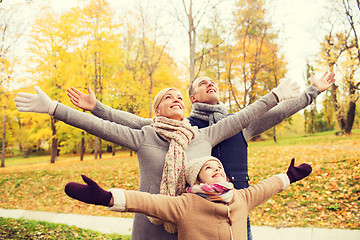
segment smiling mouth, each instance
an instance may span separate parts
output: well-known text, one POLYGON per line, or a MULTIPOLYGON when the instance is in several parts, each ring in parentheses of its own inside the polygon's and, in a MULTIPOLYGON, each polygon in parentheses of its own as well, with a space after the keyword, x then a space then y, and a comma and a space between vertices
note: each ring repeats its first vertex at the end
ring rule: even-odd
POLYGON ((169 108, 176 108, 181 109, 183 108, 179 105, 174 105, 169 108))
POLYGON ((214 89, 210 89, 206 92, 209 93, 216 93, 216 90, 214 89))
POLYGON ((218 177, 218 176, 223 177, 223 175, 221 173, 217 173, 213 175, 213 178, 218 177))

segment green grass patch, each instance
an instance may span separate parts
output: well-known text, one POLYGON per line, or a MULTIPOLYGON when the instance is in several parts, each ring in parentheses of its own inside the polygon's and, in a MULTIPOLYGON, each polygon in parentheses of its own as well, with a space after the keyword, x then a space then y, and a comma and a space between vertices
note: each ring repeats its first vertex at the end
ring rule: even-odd
POLYGON ((0 217, 0 239, 54 239, 103 239, 101 240, 109 239, 126 240, 130 239, 130 236, 124 236, 117 234, 103 234, 95 231, 78 228, 74 226, 70 226, 62 224, 55 224, 47 222, 41 221, 37 221, 21 219, 3 218, 0 217))

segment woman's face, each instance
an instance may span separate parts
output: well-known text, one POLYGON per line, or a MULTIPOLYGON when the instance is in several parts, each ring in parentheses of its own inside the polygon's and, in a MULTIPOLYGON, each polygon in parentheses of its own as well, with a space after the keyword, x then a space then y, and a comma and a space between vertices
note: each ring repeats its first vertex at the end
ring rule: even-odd
POLYGON ((198 180, 202 183, 212 184, 222 182, 227 180, 227 178, 224 170, 222 166, 218 161, 214 160, 208 160, 202 167, 200 171, 198 176, 198 180))
POLYGON ((155 115, 157 116, 161 116, 180 121, 183 120, 185 111, 185 106, 182 94, 179 91, 172 89, 165 93, 165 94, 162 98, 160 102, 160 103, 155 111, 155 115))

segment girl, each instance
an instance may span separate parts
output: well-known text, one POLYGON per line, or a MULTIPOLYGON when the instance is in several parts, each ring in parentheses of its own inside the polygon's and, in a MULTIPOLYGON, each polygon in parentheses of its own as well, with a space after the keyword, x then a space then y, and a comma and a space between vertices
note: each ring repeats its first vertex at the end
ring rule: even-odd
MULTIPOLYGON (((283 100, 295 97, 299 94, 299 86, 289 81, 282 81, 278 87, 248 107, 210 127, 199 129, 191 126, 186 118, 184 118, 185 106, 182 95, 176 88, 167 88, 160 91, 153 100, 153 110, 155 114, 152 125, 145 126, 140 129, 132 129, 128 127, 101 119, 87 113, 81 112, 57 102, 51 100, 39 87, 35 87, 37 94, 19 93, 15 100, 18 111, 25 112, 47 113, 51 116, 70 125, 84 130, 103 139, 128 148, 136 152, 138 157, 140 178, 139 191, 174 196, 182 194, 185 188, 184 164, 189 160, 210 155, 212 147, 224 140, 234 135, 250 124, 254 120, 276 105, 279 99, 283 100)), ((164 223, 166 230, 161 226, 152 224, 144 214, 135 214, 132 236, 132 240, 155 239, 177 239, 177 235, 167 233, 175 231, 171 224, 164 223)), ((152 221, 160 225, 163 222, 152 221)))
POLYGON ((186 167, 186 179, 190 187, 187 192, 177 197, 173 197, 162 195, 156 195, 135 191, 129 191, 121 189, 110 189, 110 191, 105 191, 92 180, 84 175, 81 176, 87 185, 71 182, 65 186, 65 191, 68 196, 86 203, 109 206, 109 210, 117 211, 140 212, 175 224, 178 229, 178 239, 205 239, 209 240, 214 239, 238 239, 243 240, 247 239, 247 218, 249 211, 263 202, 275 194, 285 190, 292 183, 302 179, 309 175, 312 170, 311 166, 307 164, 302 164, 294 168, 294 160, 293 158, 286 174, 280 174, 273 176, 245 189, 235 190, 231 182, 228 182, 222 165, 220 161, 214 157, 210 156, 190 161, 186 167))

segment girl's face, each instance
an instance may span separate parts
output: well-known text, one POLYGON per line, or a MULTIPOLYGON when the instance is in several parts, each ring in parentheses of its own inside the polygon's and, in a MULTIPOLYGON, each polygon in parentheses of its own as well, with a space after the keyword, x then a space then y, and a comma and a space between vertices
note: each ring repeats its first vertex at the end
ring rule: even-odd
POLYGON ((209 160, 203 165, 200 171, 198 176, 198 180, 202 183, 212 184, 222 182, 227 180, 225 172, 222 166, 218 161, 214 160, 209 160))
POLYGON ((176 120, 182 121, 184 117, 185 107, 185 106, 182 94, 177 90, 170 89, 164 96, 163 96, 160 102, 160 103, 155 111, 155 115, 158 116, 162 116, 176 120))

